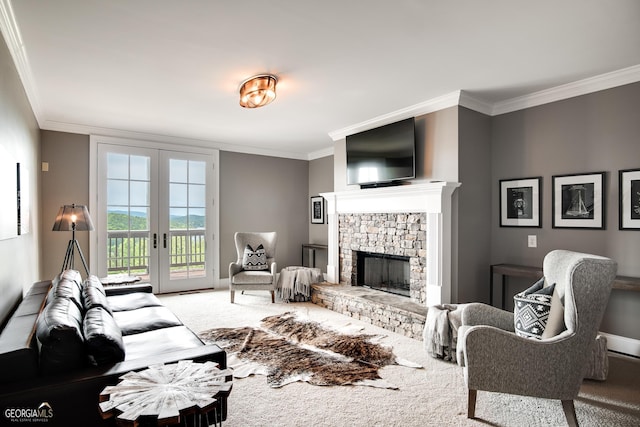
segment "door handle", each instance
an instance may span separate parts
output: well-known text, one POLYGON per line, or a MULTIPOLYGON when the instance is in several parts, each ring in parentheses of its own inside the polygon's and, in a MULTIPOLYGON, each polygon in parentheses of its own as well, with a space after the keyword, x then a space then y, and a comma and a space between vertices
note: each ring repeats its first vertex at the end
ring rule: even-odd
POLYGON ((154 233, 153 236, 153 248, 156 249, 157 247, 157 233, 154 233))
POLYGON ((163 233, 163 248, 167 249, 167 234, 165 233, 163 233))

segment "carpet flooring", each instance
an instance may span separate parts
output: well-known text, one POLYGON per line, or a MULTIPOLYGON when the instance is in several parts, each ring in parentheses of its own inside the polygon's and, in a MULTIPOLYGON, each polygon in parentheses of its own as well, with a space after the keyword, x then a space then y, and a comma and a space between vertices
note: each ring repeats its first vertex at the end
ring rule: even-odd
MULTIPOLYGON (((394 364, 380 369, 380 376, 397 386, 397 390, 354 386, 316 386, 301 382, 295 382, 279 388, 271 388, 262 376, 254 376, 235 380, 228 402, 228 416, 224 427, 281 426, 328 426, 335 427, 404 426, 566 426, 560 402, 550 400, 478 391, 475 420, 466 419, 467 392, 461 368, 454 364, 429 357, 423 347, 423 343, 322 308, 310 303, 271 303, 269 292, 256 292, 236 293, 235 304, 229 303, 229 290, 219 289, 192 293, 161 295, 160 299, 168 307, 189 327, 198 333, 214 328, 247 326, 258 327, 262 318, 293 311, 312 320, 336 329, 347 328, 355 332, 385 335, 380 342, 391 347, 398 357, 420 364, 425 369, 408 369, 394 364)), ((579 423, 582 427, 599 426, 640 427, 640 360, 611 354, 609 377, 605 382, 585 381, 575 405, 579 423)))

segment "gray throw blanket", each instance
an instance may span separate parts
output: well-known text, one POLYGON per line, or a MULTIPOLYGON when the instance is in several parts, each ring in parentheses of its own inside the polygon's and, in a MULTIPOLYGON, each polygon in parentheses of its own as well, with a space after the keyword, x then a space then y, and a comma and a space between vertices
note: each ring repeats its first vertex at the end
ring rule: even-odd
POLYGON ((303 301, 308 301, 310 297, 312 284, 322 282, 322 273, 320 269, 314 268, 295 266, 290 266, 282 269, 280 273, 276 289, 276 292, 279 298, 284 301, 294 301, 298 302, 303 301))
POLYGON ((462 305, 449 304, 429 306, 428 310, 423 335, 424 345, 428 354, 435 358, 439 358, 456 363, 456 358, 457 333, 461 323, 461 317, 462 305))

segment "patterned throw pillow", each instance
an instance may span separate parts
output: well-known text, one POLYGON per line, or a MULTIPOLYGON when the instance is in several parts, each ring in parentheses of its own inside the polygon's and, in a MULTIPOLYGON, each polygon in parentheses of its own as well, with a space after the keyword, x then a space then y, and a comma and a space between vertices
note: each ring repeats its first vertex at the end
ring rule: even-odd
POLYGON ((268 267, 267 261, 266 252, 262 244, 261 244, 254 250, 251 246, 247 244, 244 251, 243 257, 242 266, 244 270, 268 270, 269 266, 268 267))
POLYGON ((526 290, 514 296, 514 324, 516 334, 522 337, 540 339, 546 327, 552 303, 552 297, 555 287, 555 283, 544 288, 545 279, 543 278, 526 290))

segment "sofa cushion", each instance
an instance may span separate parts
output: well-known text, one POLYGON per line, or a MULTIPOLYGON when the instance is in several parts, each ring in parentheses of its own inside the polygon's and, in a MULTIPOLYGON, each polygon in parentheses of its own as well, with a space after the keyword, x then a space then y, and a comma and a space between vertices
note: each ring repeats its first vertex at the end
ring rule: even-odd
POLYGON ((156 329, 182 325, 179 319, 166 307, 160 306, 158 307, 144 307, 139 309, 113 312, 113 318, 124 336, 141 333, 156 329))
POLYGON ((133 360, 179 350, 201 347, 204 344, 192 331, 185 326, 177 326, 173 327, 165 328, 150 331, 143 333, 123 336, 123 340, 125 348, 125 360, 133 360))
POLYGON ((248 270, 252 271, 259 270, 267 270, 268 268, 266 252, 262 244, 261 244, 254 250, 248 243, 244 250, 242 262, 242 266, 244 270, 248 270))
POLYGON ((124 346, 120 329, 110 313, 102 307, 97 306, 87 310, 84 317, 83 324, 83 329, 88 355, 92 363, 96 365, 101 365, 119 362, 124 360, 125 356, 124 346))
POLYGON ((107 312, 111 313, 111 309, 107 300, 103 286, 96 276, 91 276, 84 281, 82 292, 83 306, 85 310, 89 310, 95 307, 103 307, 107 312))
POLYGON ((158 298, 151 293, 141 292, 135 292, 133 293, 110 296, 106 297, 112 312, 134 310, 145 307, 163 306, 158 298))
POLYGON ((82 299, 82 283, 78 284, 77 280, 74 276, 72 270, 67 270, 53 280, 51 289, 48 296, 48 301, 58 298, 66 298, 72 301, 77 306, 80 311, 84 310, 82 299))
POLYGON ((552 295, 556 285, 545 286, 545 279, 542 278, 528 289, 514 296, 514 324, 516 334, 522 337, 540 339, 545 329, 551 307, 552 295))
POLYGON ((76 304, 69 298, 55 298, 49 301, 37 319, 36 336, 41 345, 40 352, 40 365, 42 372, 46 374, 70 371, 86 364, 86 356, 82 331, 82 315, 76 304))

